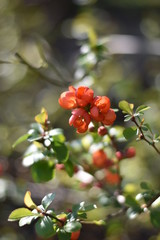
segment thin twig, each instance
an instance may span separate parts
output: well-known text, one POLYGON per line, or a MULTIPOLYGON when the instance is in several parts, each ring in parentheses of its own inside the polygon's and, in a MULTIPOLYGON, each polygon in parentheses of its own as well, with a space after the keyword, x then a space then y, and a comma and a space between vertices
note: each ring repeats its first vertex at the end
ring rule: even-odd
POLYGON ((151 142, 146 138, 141 127, 137 122, 134 116, 133 116, 131 120, 133 121, 139 130, 141 134, 140 135, 140 139, 143 140, 153 147, 158 154, 160 155, 160 150, 158 149, 153 141, 151 142))
POLYGON ((57 79, 52 79, 54 78, 51 79, 46 76, 39 71, 30 64, 18 53, 15 54, 18 59, 20 59, 21 63, 25 64, 27 66, 35 73, 42 78, 42 80, 44 79, 48 82, 53 85, 60 86, 64 86, 67 84, 65 84, 63 80, 63 82, 59 82, 59 80, 57 79))

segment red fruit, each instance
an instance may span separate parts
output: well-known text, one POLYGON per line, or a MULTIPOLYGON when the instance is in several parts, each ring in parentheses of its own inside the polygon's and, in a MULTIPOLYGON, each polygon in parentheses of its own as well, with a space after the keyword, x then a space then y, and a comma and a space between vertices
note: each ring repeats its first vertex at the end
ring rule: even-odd
POLYGON ((125 157, 127 158, 131 158, 135 156, 136 155, 136 151, 134 147, 130 147, 126 150, 125 157))
POLYGON ((101 136, 103 136, 107 134, 107 130, 104 126, 100 126, 98 129, 98 134, 101 136))
POLYGON ((123 153, 119 151, 118 150, 115 154, 118 160, 122 160, 124 157, 123 153))
POLYGON ((72 232, 71 236, 71 240, 78 240, 78 239, 80 235, 80 230, 79 230, 75 232, 72 232))

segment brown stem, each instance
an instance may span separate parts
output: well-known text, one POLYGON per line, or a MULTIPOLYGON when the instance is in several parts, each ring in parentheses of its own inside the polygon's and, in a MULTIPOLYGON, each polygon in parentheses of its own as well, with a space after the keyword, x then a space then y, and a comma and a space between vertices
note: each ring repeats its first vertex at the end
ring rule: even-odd
POLYGON ((140 139, 143 140, 153 147, 158 154, 160 154, 160 150, 156 147, 154 142, 153 141, 151 142, 146 138, 141 127, 137 122, 134 116, 133 116, 131 120, 133 121, 139 130, 141 134, 140 135, 140 139))
POLYGON ((152 204, 153 202, 157 200, 160 196, 160 193, 159 193, 155 195, 149 202, 146 206, 148 209, 152 204))

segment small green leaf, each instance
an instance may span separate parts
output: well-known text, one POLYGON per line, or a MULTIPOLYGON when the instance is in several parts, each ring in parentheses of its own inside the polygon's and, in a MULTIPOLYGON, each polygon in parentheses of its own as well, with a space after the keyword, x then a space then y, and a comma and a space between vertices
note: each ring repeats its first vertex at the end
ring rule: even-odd
POLYGON ((42 135, 40 133, 33 130, 33 131, 29 136, 27 140, 30 142, 36 141, 42 139, 42 135))
POLYGON ((27 140, 30 135, 31 134, 26 133, 28 134, 25 134, 17 139, 12 146, 14 148, 19 144, 27 140))
POLYGON ((151 108, 150 107, 145 105, 139 105, 141 106, 137 107, 136 112, 139 113, 147 110, 151 108))
POLYGON ((124 113, 128 113, 126 114, 132 115, 133 114, 133 110, 134 106, 133 104, 126 102, 128 101, 123 100, 119 102, 119 107, 123 112, 124 113))
POLYGON ((50 180, 54 177, 54 163, 51 161, 44 160, 40 160, 40 161, 34 163, 31 167, 31 171, 33 179, 36 182, 46 182, 50 180))
POLYGON ((147 182, 141 182, 140 185, 141 188, 145 190, 151 190, 151 188, 147 182))
POLYGON ((31 216, 37 216, 37 214, 30 212, 32 211, 26 208, 19 208, 11 212, 11 214, 9 216, 8 221, 16 221, 24 217, 31 216))
POLYGON ((71 233, 68 233, 63 230, 63 229, 60 229, 59 233, 58 231, 58 239, 61 240, 70 240, 71 238, 71 233))
POLYGON ((136 198, 131 197, 133 196, 128 195, 127 197, 126 195, 126 202, 125 203, 130 206, 133 210, 134 212, 138 213, 142 212, 142 210, 139 204, 135 199, 136 198))
POLYGON ((86 206, 84 206, 83 211, 87 212, 93 210, 97 208, 96 204, 90 204, 86 206))
POLYGON ((53 223, 50 217, 48 217, 44 216, 43 218, 39 219, 35 226, 36 231, 38 235, 44 238, 48 238, 54 236, 56 233, 56 231, 53 226, 53 223))
POLYGON ((160 226, 160 209, 158 208, 156 209, 151 209, 150 212, 150 217, 151 223, 152 223, 154 227, 159 228, 160 226))
POLYGON ((47 210, 47 209, 54 199, 55 197, 55 193, 50 193, 46 195, 42 200, 42 204, 45 210, 47 210))
POLYGON ((132 116, 130 115, 126 115, 124 121, 125 122, 130 121, 132 118, 132 116))
POLYGON ((52 147, 55 153, 57 159, 59 163, 63 163, 67 161, 69 156, 69 151, 66 145, 65 144, 65 143, 60 142, 56 141, 52 143, 52 147))
POLYGON ((80 222, 74 221, 72 222, 67 222, 67 223, 64 227, 64 229, 65 231, 70 233, 75 232, 81 229, 82 228, 82 224, 80 222))
POLYGON ((137 128, 135 127, 131 127, 124 129, 123 134, 126 139, 127 140, 128 140, 136 136, 137 132, 137 128))
POLYGON ((70 177, 72 177, 74 173, 74 166, 72 162, 70 161, 68 161, 64 163, 65 167, 65 169, 67 173, 70 177))

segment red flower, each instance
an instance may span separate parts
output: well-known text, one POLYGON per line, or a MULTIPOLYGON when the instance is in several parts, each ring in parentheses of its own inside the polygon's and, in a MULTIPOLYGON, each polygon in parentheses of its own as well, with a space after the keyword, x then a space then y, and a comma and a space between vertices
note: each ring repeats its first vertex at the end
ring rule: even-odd
POLYGON ((113 109, 110 108, 106 114, 105 112, 104 116, 103 114, 104 118, 102 121, 103 124, 108 125, 112 125, 116 118, 116 115, 113 109))
POLYGON ((74 87, 70 86, 69 89, 69 91, 63 92, 60 96, 59 100, 58 100, 61 107, 65 109, 72 109, 77 107, 76 97, 75 95, 75 91, 74 87))
POLYGON ((94 98, 91 109, 90 108, 91 117, 96 121, 102 122, 101 121, 103 120, 105 112, 106 113, 107 113, 110 107, 110 101, 108 97, 104 96, 98 96, 94 98))
POLYGON ((98 150, 94 152, 92 156, 93 162, 94 165, 99 168, 107 168, 113 165, 113 163, 109 158, 108 160, 107 154, 103 151, 105 150, 100 149, 102 150, 98 150))
POLYGON ((77 127, 77 133, 83 133, 87 131, 88 127, 89 124, 91 120, 90 116, 85 110, 81 108, 77 108, 72 111, 72 116, 70 117, 69 122, 70 126, 72 126, 73 125, 76 129, 77 127))
POLYGON ((116 173, 112 173, 112 172, 107 170, 105 178, 107 183, 112 184, 110 185, 115 185, 119 183, 120 183, 121 179, 120 175, 116 173))
POLYGON ((77 105, 80 107, 84 107, 88 105, 89 103, 91 104, 92 102, 94 93, 92 89, 89 88, 84 86, 79 86, 81 87, 78 87, 75 93, 76 97, 77 105))

